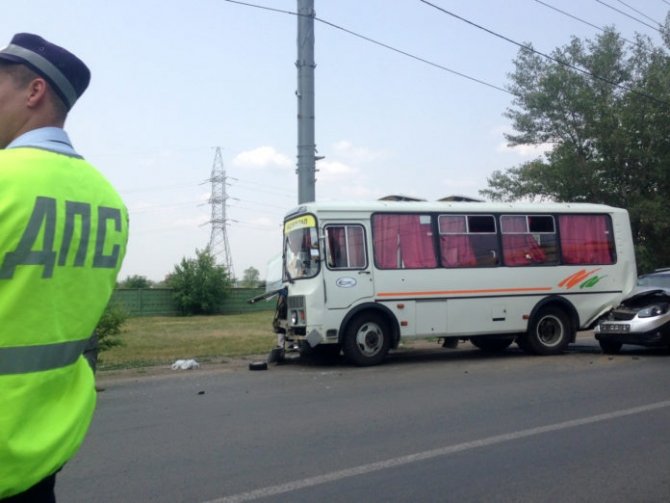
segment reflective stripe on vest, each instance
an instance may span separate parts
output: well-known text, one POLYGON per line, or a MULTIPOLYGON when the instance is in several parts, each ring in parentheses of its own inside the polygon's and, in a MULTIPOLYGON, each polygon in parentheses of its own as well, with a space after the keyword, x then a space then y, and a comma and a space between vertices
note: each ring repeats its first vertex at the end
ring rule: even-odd
POLYGON ((82 354, 88 343, 88 339, 53 344, 30 346, 0 348, 0 375, 20 374, 52 370, 68 366, 76 362, 78 358, 82 354))

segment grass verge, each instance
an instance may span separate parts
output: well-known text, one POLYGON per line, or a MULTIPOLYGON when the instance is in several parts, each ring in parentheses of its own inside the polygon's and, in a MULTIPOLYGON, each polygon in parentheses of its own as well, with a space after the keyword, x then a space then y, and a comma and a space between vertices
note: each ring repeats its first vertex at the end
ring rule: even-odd
POLYGON ((273 311, 265 311, 253 313, 230 315, 182 317, 140 317, 128 319, 117 339, 123 344, 100 353, 99 370, 103 371, 108 370, 143 367, 170 364, 176 360, 193 358, 201 362, 210 362, 225 361, 227 358, 267 353, 276 344, 276 337, 271 328, 273 311))

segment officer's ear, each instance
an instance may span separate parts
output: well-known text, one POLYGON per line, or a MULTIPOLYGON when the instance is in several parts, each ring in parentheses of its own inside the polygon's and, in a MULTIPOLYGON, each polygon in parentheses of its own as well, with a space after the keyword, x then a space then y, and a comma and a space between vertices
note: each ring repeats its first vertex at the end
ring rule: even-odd
POLYGON ((27 98, 26 105, 30 108, 35 108, 41 104, 45 100, 48 93, 48 85, 44 79, 40 77, 36 77, 29 82, 27 89, 27 98))

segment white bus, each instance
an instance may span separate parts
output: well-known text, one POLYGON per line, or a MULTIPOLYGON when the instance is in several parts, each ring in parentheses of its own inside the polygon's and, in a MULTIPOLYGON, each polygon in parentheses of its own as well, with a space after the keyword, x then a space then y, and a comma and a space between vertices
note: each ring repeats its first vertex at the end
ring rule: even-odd
POLYGON ((436 338, 450 348, 463 339, 486 351, 502 351, 515 341, 526 352, 543 355, 561 353, 575 338, 577 330, 589 329, 636 285, 636 266, 628 214, 624 209, 592 204, 515 204, 472 202, 375 202, 363 203, 307 203, 290 212, 284 220, 283 283, 274 324, 275 330, 287 341, 327 352, 341 352, 356 365, 372 365, 381 362, 391 348, 396 348, 402 338, 436 338))

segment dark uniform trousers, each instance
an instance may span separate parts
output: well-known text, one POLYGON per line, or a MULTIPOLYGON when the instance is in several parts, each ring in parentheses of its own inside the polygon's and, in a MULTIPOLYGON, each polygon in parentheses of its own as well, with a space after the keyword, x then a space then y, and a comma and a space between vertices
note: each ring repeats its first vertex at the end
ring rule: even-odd
POLYGON ((44 479, 40 482, 22 493, 0 500, 1 503, 56 503, 54 488, 55 486, 56 473, 44 479))

